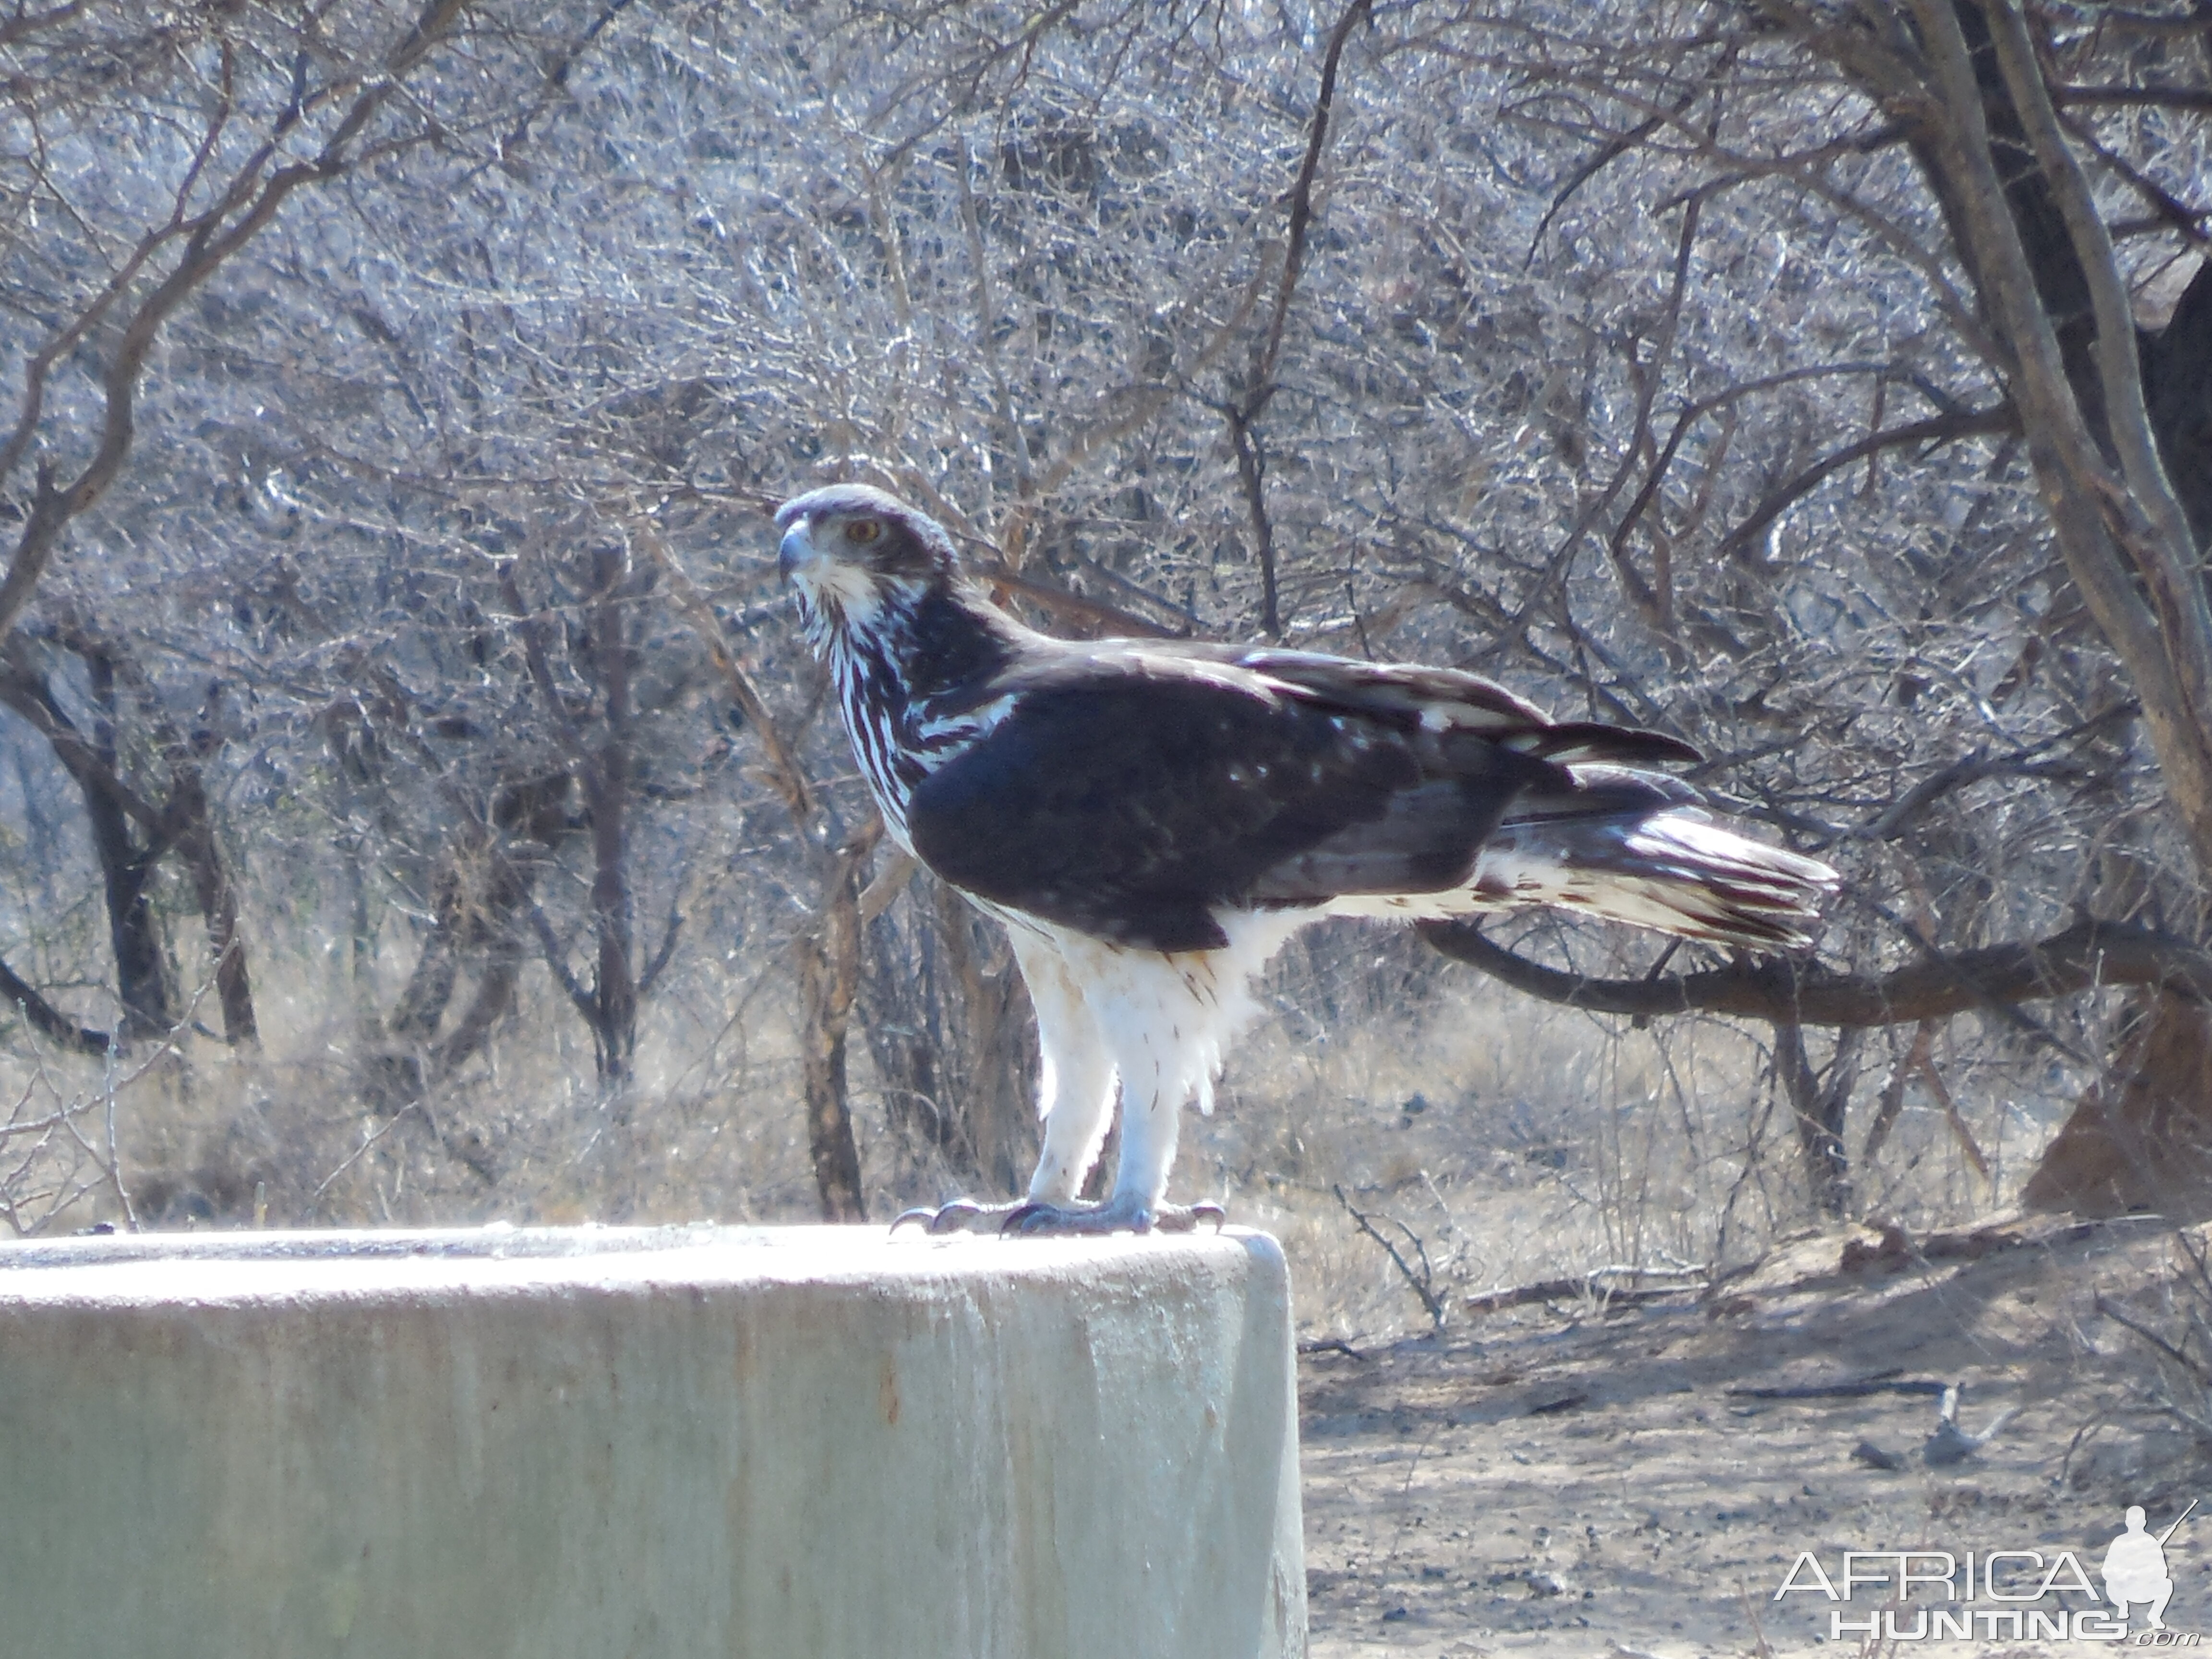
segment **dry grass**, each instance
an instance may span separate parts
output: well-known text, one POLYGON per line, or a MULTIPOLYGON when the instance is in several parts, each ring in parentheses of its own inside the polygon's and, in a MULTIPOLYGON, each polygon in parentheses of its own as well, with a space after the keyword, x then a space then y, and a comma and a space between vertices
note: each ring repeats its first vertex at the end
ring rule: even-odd
MULTIPOLYGON (((1238 1220, 1277 1232, 1294 1261, 1302 1325, 1310 1334, 1380 1338, 1429 1323, 1399 1267, 1355 1223, 1337 1186, 1443 1299, 1603 1267, 1679 1267, 1747 1260, 1808 1218, 1787 1113, 1775 1109, 1762 1048, 1747 1029, 1690 1020, 1643 1030, 1533 1003, 1476 976, 1442 969, 1402 937, 1344 929, 1288 955, 1266 988, 1272 1011, 1236 1052, 1212 1118, 1188 1117, 1175 1190, 1221 1200, 1238 1220)), ((93 1225, 202 1226, 811 1220, 816 1210, 792 1042, 793 1009, 779 976, 689 986, 657 1003, 640 1048, 648 1066, 632 1091, 611 1103, 599 1097, 584 1034, 544 991, 511 1016, 481 1063, 425 1109, 380 1117, 359 1103, 360 1033, 331 1013, 342 989, 325 963, 264 974, 264 1048, 244 1054, 196 1036, 118 1072, 39 1054, 19 1036, 0 1063, 20 1122, 65 1120, 65 1126, 11 1137, 6 1173, 18 1228, 53 1233, 93 1225), (110 1110, 122 1190, 106 1169, 110 1110)), ((1971 1074, 1957 1092, 1981 1145, 2002 1155, 1999 1191, 1981 1185, 1933 1104, 1911 1103, 1864 1188, 1874 1208, 1919 1226, 1956 1221, 2002 1200, 2063 1107, 2068 1079, 2039 1098, 1973 1088, 1971 1074)), ((863 1043, 853 1043, 855 1112, 874 1211, 944 1197, 963 1184, 937 1155, 902 1144, 875 1095, 863 1043)))

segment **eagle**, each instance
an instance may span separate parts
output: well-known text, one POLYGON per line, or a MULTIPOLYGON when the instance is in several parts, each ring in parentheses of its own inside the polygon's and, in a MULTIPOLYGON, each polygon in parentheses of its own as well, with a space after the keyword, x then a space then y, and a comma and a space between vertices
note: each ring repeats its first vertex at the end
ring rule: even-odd
POLYGON ((1031 629, 994 603, 939 523, 882 490, 847 483, 797 495, 778 511, 780 572, 795 586, 808 642, 828 666, 852 750, 893 842, 1005 927, 1035 1009, 1041 1057, 1042 1156, 1024 1199, 908 1212, 931 1229, 1050 1235, 1187 1230, 1220 1209, 1166 1201, 1184 1104, 1207 1109, 1227 1045, 1255 1012, 1250 982, 1294 933, 1324 916, 1413 921, 1547 905, 1711 943, 1766 951, 1806 948, 1838 878, 1832 868, 1717 823, 1689 785, 1652 768, 1699 761, 1698 750, 1672 735, 1589 720, 1557 720, 1492 681, 1455 669, 1367 661, 1274 647, 1138 638, 1063 640, 1031 629), (1102 1202, 1079 1198, 1119 1101, 1121 1134, 1113 1187, 1102 1202))

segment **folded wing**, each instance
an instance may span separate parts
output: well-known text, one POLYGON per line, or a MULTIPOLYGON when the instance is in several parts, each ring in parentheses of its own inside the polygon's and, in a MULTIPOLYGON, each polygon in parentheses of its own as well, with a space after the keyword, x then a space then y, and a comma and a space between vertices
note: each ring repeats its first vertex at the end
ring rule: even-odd
POLYGON ((1553 757, 1647 763, 1694 757, 1696 751, 1672 738, 1589 723, 1555 723, 1488 682, 1450 671, 1390 667, 1278 651, 1113 642, 1053 653, 1017 666, 988 690, 1008 704, 988 734, 915 788, 907 819, 918 855, 946 880, 981 897, 1119 942, 1165 951, 1218 948, 1224 941, 1218 908, 1317 905, 1346 895, 1431 894, 1466 886, 1485 842, 1517 800, 1575 794, 1575 777, 1553 757))

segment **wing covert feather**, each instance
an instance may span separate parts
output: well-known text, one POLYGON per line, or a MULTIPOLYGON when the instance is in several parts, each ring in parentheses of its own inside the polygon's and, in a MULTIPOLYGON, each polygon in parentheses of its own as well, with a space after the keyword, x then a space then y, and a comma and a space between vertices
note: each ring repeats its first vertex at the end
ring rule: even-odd
POLYGON ((1105 938, 1165 951, 1214 948, 1226 942, 1211 912, 1218 906, 1317 902, 1343 892, 1437 891, 1468 875, 1484 838, 1524 787, 1559 775, 1559 769, 1465 732, 1437 732, 1276 693, 1263 677, 1213 663, 1183 665, 1154 652, 1146 663, 1067 665, 1035 676, 990 733, 922 782, 908 804, 908 827, 917 854, 937 874, 972 894, 1105 938))

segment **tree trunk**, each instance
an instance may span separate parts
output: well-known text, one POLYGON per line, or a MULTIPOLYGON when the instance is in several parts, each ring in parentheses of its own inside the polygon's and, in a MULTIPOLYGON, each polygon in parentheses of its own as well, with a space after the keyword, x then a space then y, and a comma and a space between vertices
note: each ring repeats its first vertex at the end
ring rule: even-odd
POLYGON ((537 880, 544 854, 580 827, 570 818, 571 780, 557 772, 503 787, 493 798, 487 817, 457 831, 441 860, 433 892, 433 924, 393 1013, 383 1024, 381 1048, 364 1087, 371 1108, 389 1114, 419 1104, 483 1046, 497 1021, 514 1006, 537 880), (477 953, 477 984, 470 1003, 451 1032, 439 1036, 459 981, 464 951, 477 953))
POLYGON ((1827 1085, 1824 1089, 1806 1051, 1802 1024, 1793 1021, 1776 1024, 1774 1054, 1777 1075, 1792 1109, 1796 1135, 1806 1170, 1809 1194, 1815 1211, 1832 1219, 1848 1213, 1853 1196, 1844 1139, 1846 1109, 1856 1074, 1854 1032, 1841 1036, 1827 1085))
POLYGON ((592 909, 598 948, 592 1021, 601 1085, 611 1093, 623 1088, 629 1079, 635 1051, 639 999, 634 959, 634 908, 627 867, 627 811, 631 763, 629 647, 623 589, 629 561, 620 549, 600 549, 592 555, 596 598, 589 613, 592 646, 603 703, 605 738, 583 773, 595 853, 592 909))
POLYGON ((850 1115, 847 1070, 847 1044, 850 1019, 860 977, 860 921, 859 872, 873 838, 862 845, 849 843, 825 854, 822 908, 815 927, 795 941, 802 1008, 801 1048, 803 1091, 810 1146, 824 1220, 854 1223, 866 1219, 860 1163, 850 1115))
POLYGON ((2021 1194, 2026 1208, 2104 1216, 2154 1210, 2179 1222, 2212 1218, 2212 1006, 2172 994, 2155 993, 2132 1000, 2111 1071, 2083 1095, 2066 1123, 2050 1144, 2021 1194))
MULTIPOLYGON (((0 699, 40 732, 79 790, 102 881, 122 1018, 116 1036, 123 1043, 167 1033, 176 1019, 158 923, 148 889, 163 848, 159 841, 142 848, 132 830, 133 805, 149 835, 154 813, 129 793, 117 776, 112 729, 104 719, 88 739, 56 702, 42 671, 20 650, 12 650, 0 673, 0 699)), ((104 704, 112 695, 113 671, 102 659, 87 656, 94 698, 104 704)))
POLYGON ((1872 88, 1904 125, 1975 283, 1981 307, 2010 361, 2002 367, 2068 572, 2107 642, 2130 671, 2168 798, 2190 836, 2201 874, 2212 872, 2212 605, 2208 605, 2199 546, 2203 521, 2177 497, 2171 480, 2203 451, 2212 387, 2176 386, 2176 376, 2205 360, 2212 301, 2191 295, 2160 337, 2136 328, 2108 235, 2057 117, 2024 21, 2015 9, 1985 0, 1915 0, 1927 56, 1911 85, 1872 88))
POLYGON ((944 940, 957 1001, 955 1016, 945 1022, 949 1036, 957 1030, 962 1049, 959 1099, 945 1107, 977 1178, 995 1193, 1023 1191, 1037 1152, 1035 1117, 1036 1066, 1027 988, 994 924, 984 922, 971 904, 947 884, 932 881, 939 937, 944 940))
POLYGON ((226 1042, 233 1045, 258 1043, 258 1023, 245 945, 240 933, 237 896, 211 823, 204 784, 197 765, 180 764, 173 769, 173 793, 164 815, 175 825, 173 843, 191 872, 207 934, 226 1042))
POLYGON ((82 790, 94 851, 101 867, 118 996, 124 1012, 119 1034, 125 1042, 165 1035, 176 1024, 175 1012, 157 918, 148 891, 159 855, 134 846, 124 811, 110 795, 94 787, 82 790))

